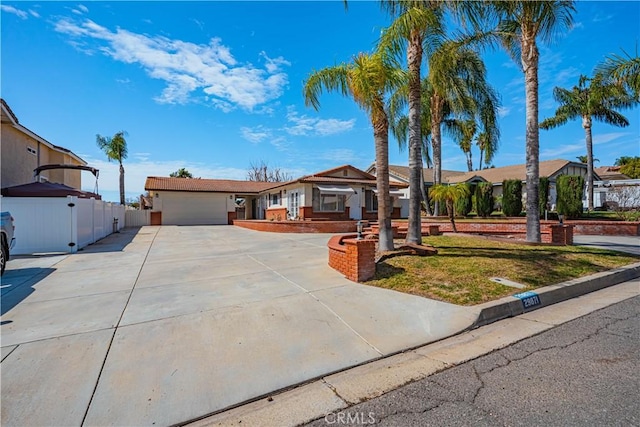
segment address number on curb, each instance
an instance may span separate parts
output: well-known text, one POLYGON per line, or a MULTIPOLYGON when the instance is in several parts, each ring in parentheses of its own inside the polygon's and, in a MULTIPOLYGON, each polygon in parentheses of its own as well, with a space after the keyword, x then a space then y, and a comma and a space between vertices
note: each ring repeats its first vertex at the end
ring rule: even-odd
POLYGON ((526 309, 540 305, 541 303, 540 299, 538 294, 528 291, 530 292, 526 292, 513 295, 514 297, 519 298, 522 302, 524 310, 526 309))

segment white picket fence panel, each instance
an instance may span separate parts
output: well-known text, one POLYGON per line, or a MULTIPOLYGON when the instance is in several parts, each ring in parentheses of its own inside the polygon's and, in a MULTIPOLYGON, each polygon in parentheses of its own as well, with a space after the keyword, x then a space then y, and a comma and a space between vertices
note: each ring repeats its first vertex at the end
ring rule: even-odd
POLYGON ((122 229, 125 225, 125 206, 99 200, 89 199, 81 199, 71 196, 65 198, 27 197, 1 197, 0 202, 2 211, 10 211, 14 218, 16 243, 11 254, 20 255, 53 252, 63 252, 72 253, 107 236, 113 232, 114 217, 118 219, 117 230, 122 229))
POLYGON ((151 224, 151 210, 125 210, 125 227, 132 227, 147 226, 151 224))

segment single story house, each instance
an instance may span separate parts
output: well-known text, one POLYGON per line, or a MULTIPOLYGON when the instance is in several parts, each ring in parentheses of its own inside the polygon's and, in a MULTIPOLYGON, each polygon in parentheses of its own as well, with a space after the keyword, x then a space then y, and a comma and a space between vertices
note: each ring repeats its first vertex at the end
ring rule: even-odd
MULTIPOLYGON (((502 184, 504 180, 517 179, 523 181, 523 199, 526 195, 524 184, 526 180, 526 164, 521 164, 502 167, 498 167, 466 172, 442 170, 442 184, 490 182, 493 186, 493 194, 496 198, 502 196, 502 184)), ((539 177, 548 177, 550 182, 549 199, 550 205, 555 205, 556 197, 556 178, 561 175, 578 175, 583 176, 586 182, 587 164, 560 159, 554 160, 543 161, 539 162, 539 177)), ((390 179, 395 179, 406 184, 409 184, 409 167, 390 165, 390 179)), ((433 169, 425 168, 423 172, 426 187, 433 186, 433 169)), ((368 171, 375 173, 375 166, 371 166, 368 171)), ((600 180, 599 176, 594 173, 594 180, 600 180)), ((406 197, 408 199, 408 189, 407 191, 406 197)))
MULTIPOLYGON (((152 202, 152 224, 190 225, 199 224, 230 224, 235 219, 300 220, 320 219, 325 220, 344 220, 377 219, 377 193, 375 176, 350 165, 345 165, 310 175, 286 182, 266 182, 158 177, 148 177, 144 186, 152 202)), ((392 218, 401 218, 401 198, 406 184, 392 180, 390 184, 393 207, 392 218)))

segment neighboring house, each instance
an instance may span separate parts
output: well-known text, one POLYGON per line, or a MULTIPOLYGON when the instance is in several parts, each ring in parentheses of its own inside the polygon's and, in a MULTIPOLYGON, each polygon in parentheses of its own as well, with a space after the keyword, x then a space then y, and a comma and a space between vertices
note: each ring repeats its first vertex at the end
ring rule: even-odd
POLYGON ((602 167, 594 168, 594 172, 599 176, 602 181, 614 181, 627 180, 632 179, 624 174, 620 172, 620 166, 604 166, 602 167))
MULTIPOLYGON (((410 170, 408 166, 390 165, 389 168, 389 173, 390 179, 405 184, 407 187, 400 189, 402 195, 399 200, 401 207, 401 218, 407 218, 409 214, 409 196, 410 170)), ((434 169, 430 168, 423 168, 423 179, 427 188, 434 185, 434 169)), ((441 175, 443 183, 447 183, 450 178, 462 175, 465 175, 465 172, 446 170, 441 170, 441 175)), ((366 171, 371 174, 375 175, 376 171, 375 163, 373 163, 366 171)))
MULTIPOLYGON (((4 99, 0 99, 1 113, 1 170, 0 183, 2 187, 10 187, 34 182, 34 169, 40 166, 51 164, 80 165, 85 166, 86 162, 68 149, 55 145, 46 140, 19 123, 18 119, 4 99)), ((68 169, 55 169, 43 171, 40 175, 40 180, 62 184, 75 189, 81 189, 81 171, 68 169)))
MULTIPOLYGON (((502 181, 510 179, 520 179, 523 183, 523 199, 526 195, 525 183, 526 181, 526 164, 492 168, 468 172, 442 170, 442 184, 472 183, 485 182, 493 183, 493 194, 496 198, 502 195, 502 181)), ((556 200, 556 178, 561 175, 579 175, 584 177, 586 182, 587 168, 586 164, 559 159, 544 161, 539 162, 539 177, 549 177, 550 183, 550 205, 554 205, 556 200)), ((391 165, 389 175, 408 183, 408 167, 391 165)), ((433 169, 424 169, 425 186, 429 187, 433 185, 433 169)), ((594 180, 600 180, 599 176, 595 174, 594 180)), ((373 166, 368 169, 375 171, 375 167, 373 166)))
MULTIPOLYGON (((377 193, 375 176, 349 165, 336 168, 306 176, 287 182, 265 182, 157 177, 148 177, 144 186, 153 202, 152 214, 157 211, 161 217, 159 224, 185 225, 190 224, 229 224, 235 219, 260 219, 277 220, 298 219, 302 220, 317 219, 344 220, 377 219, 377 193)), ((401 189, 407 186, 401 182, 391 182, 391 194, 394 205, 392 218, 401 218, 400 199, 403 195, 401 189)))
POLYGON ((594 182, 594 208, 614 208, 618 206, 624 209, 640 207, 640 179, 632 179, 626 175, 620 172, 620 166, 605 166, 594 169, 595 173, 600 177, 600 180, 594 182))

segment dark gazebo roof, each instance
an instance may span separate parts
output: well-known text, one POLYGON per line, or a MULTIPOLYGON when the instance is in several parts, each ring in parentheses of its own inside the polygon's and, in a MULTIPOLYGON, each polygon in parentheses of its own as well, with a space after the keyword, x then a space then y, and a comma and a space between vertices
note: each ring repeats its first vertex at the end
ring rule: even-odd
POLYGON ((9 197, 57 197, 76 196, 80 198, 94 198, 97 200, 101 200, 101 196, 95 193, 78 190, 63 184, 44 182, 36 182, 32 183, 2 188, 1 191, 2 196, 9 197))

